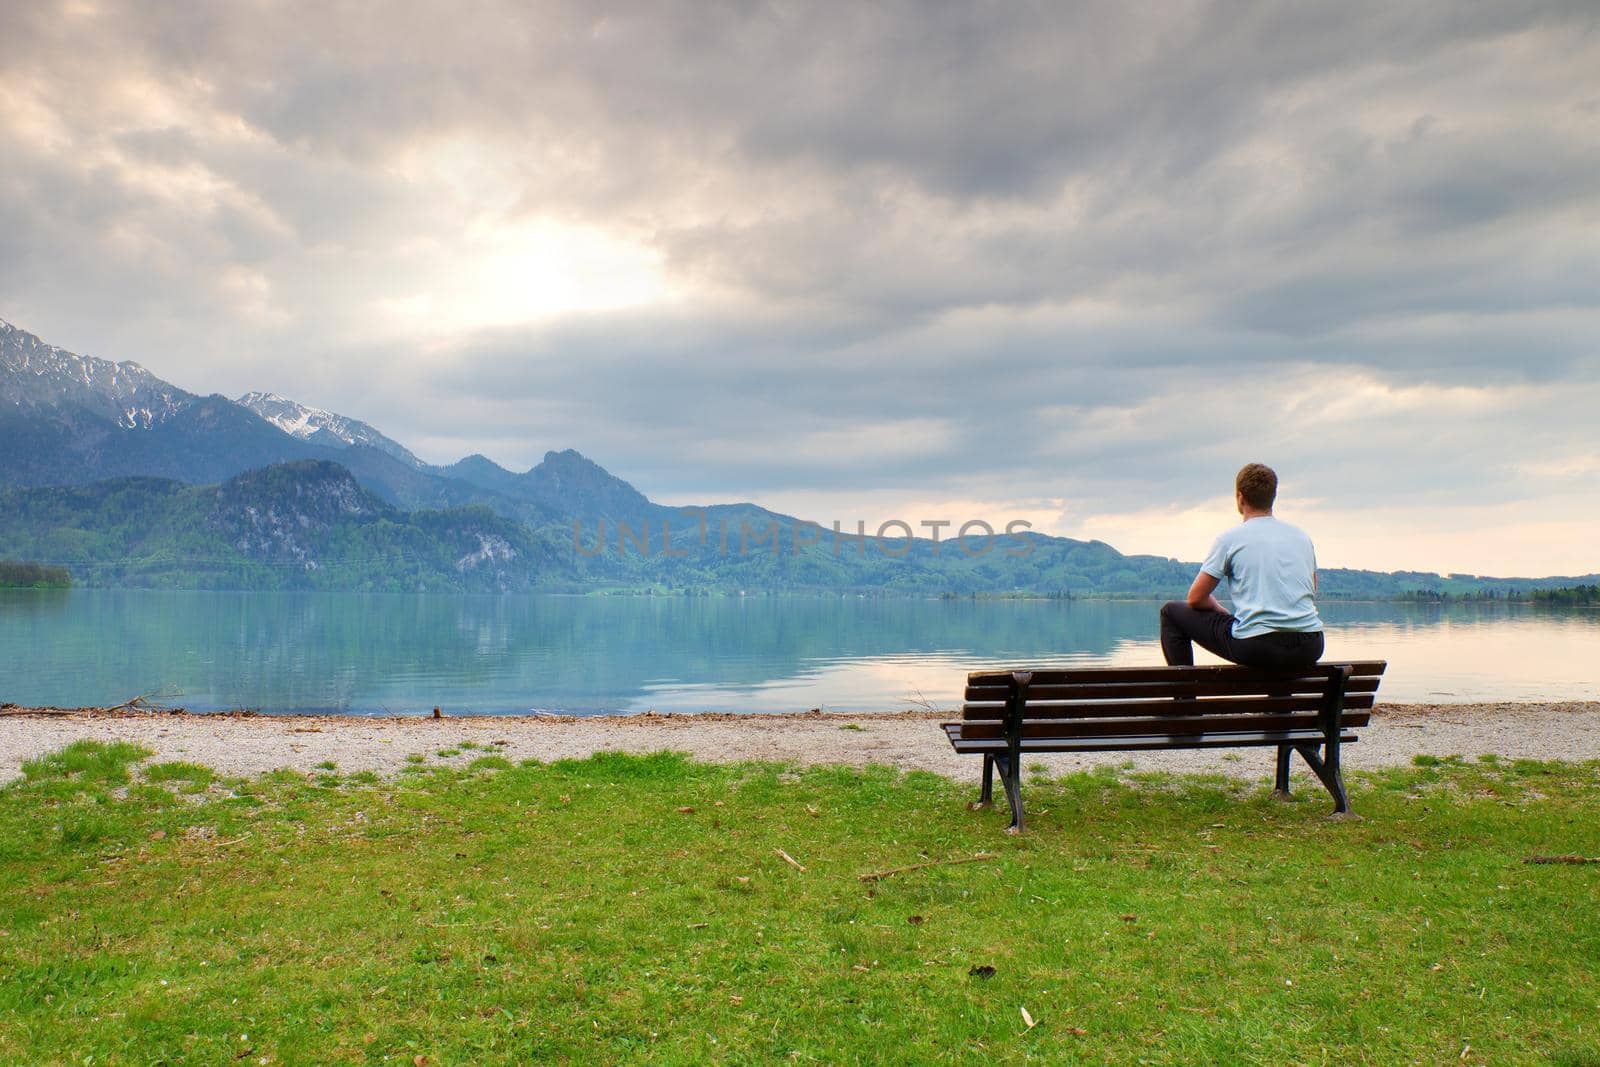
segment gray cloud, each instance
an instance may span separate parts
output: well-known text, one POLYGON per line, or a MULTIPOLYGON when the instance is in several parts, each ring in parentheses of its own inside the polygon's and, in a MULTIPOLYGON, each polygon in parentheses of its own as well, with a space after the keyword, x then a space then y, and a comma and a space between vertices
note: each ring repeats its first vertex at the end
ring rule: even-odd
POLYGON ((129 2, 10 5, 0 11, 0 314, 60 344, 144 363, 192 390, 271 388, 369 420, 441 461, 473 448, 523 466, 551 447, 580 447, 652 492, 710 498, 726 491, 939 493, 987 500, 1071 499, 1077 511, 1200 501, 1244 453, 1298 465, 1308 495, 1414 501, 1565 499, 1594 488, 1580 457, 1600 450, 1586 406, 1600 394, 1600 248, 1592 238, 1600 203, 1600 18, 1589 3, 1122 4, 477 4, 195 5, 129 2), (540 226, 603 237, 653 269, 666 294, 611 306, 532 309, 571 266, 539 270, 540 226), (1371 392, 1367 406, 1325 417, 1351 388, 1371 392))

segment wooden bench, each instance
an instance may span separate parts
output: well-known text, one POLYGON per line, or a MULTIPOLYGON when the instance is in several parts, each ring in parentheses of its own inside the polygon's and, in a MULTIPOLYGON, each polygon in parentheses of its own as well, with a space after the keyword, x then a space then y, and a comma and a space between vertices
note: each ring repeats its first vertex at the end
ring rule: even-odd
POLYGON ((1301 671, 1272 671, 1235 666, 1063 669, 973 672, 968 677, 962 721, 942 724, 956 752, 983 756, 982 791, 975 808, 990 806, 994 773, 999 772, 1012 814, 1010 833, 1025 828, 1021 790, 1022 758, 1032 753, 1264 747, 1277 749, 1276 793, 1288 796, 1290 753, 1298 752, 1333 796, 1336 816, 1351 816, 1340 767, 1340 745, 1356 742, 1355 730, 1368 724, 1385 661, 1346 663, 1320 663, 1301 671))

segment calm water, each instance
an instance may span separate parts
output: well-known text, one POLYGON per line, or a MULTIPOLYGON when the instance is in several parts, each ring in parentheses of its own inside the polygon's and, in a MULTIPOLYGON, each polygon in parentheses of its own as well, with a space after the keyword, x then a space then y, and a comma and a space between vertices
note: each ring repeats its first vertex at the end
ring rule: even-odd
MULTIPOLYGON (((850 598, 703 599, 545 596, 520 598, 74 590, 69 592, 0 592, 0 702, 60 706, 113 704, 144 693, 195 711, 232 708, 358 714, 421 714, 438 704, 452 714, 559 712, 886 710, 957 705, 966 670, 1020 664, 1159 664, 1154 603, 877 600, 850 598)), ((1382 692, 1391 701, 1600 699, 1600 614, 1481 606, 1421 607, 1384 604, 1328 604, 1328 659, 1387 658, 1391 665, 1382 692)))

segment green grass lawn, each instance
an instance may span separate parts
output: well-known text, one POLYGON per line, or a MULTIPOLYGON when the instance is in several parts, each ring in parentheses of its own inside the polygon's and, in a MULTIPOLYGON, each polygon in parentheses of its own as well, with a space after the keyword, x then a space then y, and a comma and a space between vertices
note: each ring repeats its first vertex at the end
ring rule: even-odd
POLYGON ((1029 783, 1030 833, 1008 838, 1003 811, 965 811, 974 790, 926 773, 704 765, 670 754, 516 766, 492 753, 411 767, 394 782, 329 770, 226 781, 191 763, 147 764, 132 746, 83 743, 27 766, 25 779, 0 790, 0 1061, 9 1063, 602 1062, 945 1061, 1360 1063, 1547 1062, 1600 1065, 1600 865, 1525 864, 1530 854, 1600 855, 1600 766, 1446 761, 1351 779, 1359 823, 1329 822, 1327 795, 1307 787, 1291 804, 1270 800, 1268 757, 1259 783, 1097 773, 1029 783), (865 882, 860 875, 933 861, 937 864, 865 882))

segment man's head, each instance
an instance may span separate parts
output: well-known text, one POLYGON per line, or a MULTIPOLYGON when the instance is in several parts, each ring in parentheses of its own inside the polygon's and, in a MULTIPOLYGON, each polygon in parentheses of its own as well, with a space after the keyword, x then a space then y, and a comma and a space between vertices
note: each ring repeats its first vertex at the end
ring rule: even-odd
POLYGON ((1240 469, 1236 477, 1236 497, 1242 513, 1246 505, 1256 511, 1270 514, 1274 505, 1278 482, 1277 476, 1271 468, 1259 463, 1250 463, 1240 469))

